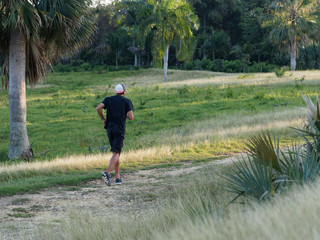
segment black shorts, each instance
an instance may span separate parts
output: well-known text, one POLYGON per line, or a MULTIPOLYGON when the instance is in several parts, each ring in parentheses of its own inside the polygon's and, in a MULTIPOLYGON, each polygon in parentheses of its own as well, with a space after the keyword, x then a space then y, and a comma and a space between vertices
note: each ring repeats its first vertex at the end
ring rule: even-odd
POLYGON ((107 132, 109 140, 111 146, 111 150, 112 152, 121 153, 121 148, 122 150, 125 135, 125 131, 121 129, 116 125, 115 125, 111 124, 113 125, 108 125, 107 130, 107 132))

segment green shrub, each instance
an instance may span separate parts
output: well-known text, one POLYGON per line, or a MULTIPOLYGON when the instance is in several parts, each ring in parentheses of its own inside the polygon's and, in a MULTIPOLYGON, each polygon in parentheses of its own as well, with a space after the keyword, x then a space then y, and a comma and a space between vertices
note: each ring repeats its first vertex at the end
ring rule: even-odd
POLYGON ((286 69, 283 67, 279 69, 275 69, 275 73, 278 78, 280 78, 284 76, 285 76, 286 69))
POLYGON ((203 58, 201 61, 201 68, 205 70, 210 70, 210 68, 212 61, 211 61, 208 59, 207 58, 203 58))
POLYGON ((247 148, 247 160, 243 159, 230 168, 225 178, 228 183, 226 189, 236 194, 234 200, 241 196, 253 198, 259 201, 266 199, 281 191, 284 187, 288 187, 294 184, 303 184, 315 181, 320 174, 320 156, 318 151, 315 146, 319 146, 320 132, 318 130, 316 140, 311 142, 305 137, 306 144, 289 148, 284 151, 280 150, 279 145, 279 141, 272 140, 269 133, 261 133, 248 139, 247 148), (310 148, 311 145, 315 147, 310 148))
POLYGON ((224 60, 222 59, 215 59, 213 62, 215 67, 215 71, 219 72, 223 72, 225 71, 224 60))
POLYGON ((254 73, 255 72, 271 72, 275 71, 276 66, 271 64, 269 64, 266 62, 262 62, 258 63, 254 62, 250 67, 249 65, 248 72, 254 73))
POLYGON ((194 65, 193 70, 202 70, 202 61, 198 59, 193 62, 194 65))
POLYGON ((194 64, 193 66, 193 62, 187 62, 183 65, 183 69, 186 70, 193 70, 194 64))
POLYGON ((235 73, 242 72, 243 70, 243 64, 241 60, 237 59, 238 60, 234 60, 230 61, 226 60, 224 62, 224 66, 226 70, 227 68, 227 72, 231 73, 235 73))
MULTIPOLYGON (((253 197, 259 201, 273 195, 281 190, 284 186, 289 186, 293 184, 301 185, 307 183, 316 181, 320 174, 320 108, 318 96, 316 106, 314 105, 309 96, 302 95, 303 99, 309 108, 310 112, 307 117, 307 121, 305 129, 295 129, 296 133, 303 137, 304 143, 292 147, 282 151, 279 147, 279 141, 272 140, 269 133, 264 133, 258 134, 249 138, 246 144, 248 157, 247 161, 243 160, 235 164, 235 169, 232 167, 226 177, 226 179, 229 184, 227 189, 236 194, 234 200, 241 196, 253 197)), ((257 95, 257 99, 261 100, 264 96, 257 95)))

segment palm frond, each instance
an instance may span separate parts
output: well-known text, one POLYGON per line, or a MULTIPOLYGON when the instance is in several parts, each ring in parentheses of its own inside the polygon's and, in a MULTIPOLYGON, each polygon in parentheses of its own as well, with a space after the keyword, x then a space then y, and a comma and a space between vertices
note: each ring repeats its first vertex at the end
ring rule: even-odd
POLYGON ((319 156, 318 152, 313 149, 311 152, 307 151, 300 146, 294 146, 290 149, 288 149, 287 153, 283 155, 283 159, 281 162, 283 170, 284 168, 283 174, 292 182, 298 184, 302 184, 315 181, 319 175, 320 169, 320 165, 319 156))
MULTIPOLYGON (((54 0, 32 1, 25 1, 11 0, 6 7, 6 15, 0 12, 0 49, 5 49, 5 54, 8 58, 7 50, 9 45, 10 29, 20 29, 24 34, 26 38, 26 78, 32 86, 44 77, 51 66, 51 62, 55 59, 61 56, 61 53, 67 53, 76 51, 81 47, 89 43, 91 35, 95 29, 92 18, 89 13, 88 0, 54 0)), ((8 86, 9 73, 6 63, 3 68, 2 79, 2 88, 8 86)))
POLYGON ((320 107, 318 94, 316 97, 316 107, 313 103, 309 96, 310 95, 306 95, 302 94, 302 97, 310 111, 311 112, 307 115, 308 125, 309 125, 308 127, 312 129, 314 125, 318 130, 320 130, 320 107))
POLYGON ((272 196, 277 189, 278 184, 273 183, 273 170, 271 167, 261 163, 262 162, 257 161, 251 156, 247 154, 247 161, 244 157, 242 160, 233 163, 233 166, 229 167, 229 173, 222 177, 227 181, 226 189, 231 192, 237 194, 236 198, 240 196, 246 196, 254 198, 260 201, 272 196))
POLYGON ((254 158, 267 165, 269 165, 274 169, 281 173, 282 171, 279 162, 279 143, 278 141, 275 147, 274 144, 272 140, 269 132, 264 132, 266 133, 261 133, 256 135, 249 138, 248 139, 246 145, 246 149, 250 155, 254 158))

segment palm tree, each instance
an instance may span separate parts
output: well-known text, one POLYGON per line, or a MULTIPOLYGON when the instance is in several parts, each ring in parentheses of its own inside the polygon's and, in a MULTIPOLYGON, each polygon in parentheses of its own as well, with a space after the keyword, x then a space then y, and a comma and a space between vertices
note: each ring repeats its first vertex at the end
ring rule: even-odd
POLYGON ((163 56, 164 79, 165 83, 167 79, 167 74, 169 50, 170 44, 174 43, 176 50, 176 57, 181 61, 191 59, 191 58, 196 47, 196 42, 192 30, 198 28, 198 18, 190 4, 187 3, 186 0, 148 0, 144 6, 139 12, 138 17, 141 23, 140 26, 141 31, 145 33, 145 36, 151 32, 153 32, 153 50, 154 60, 160 63, 163 56))
POLYGON ((296 61, 298 54, 299 45, 305 45, 309 40, 313 33, 315 28, 319 27, 317 23, 318 17, 317 12, 317 8, 319 4, 318 0, 279 0, 271 3, 269 7, 269 19, 265 21, 264 25, 273 27, 272 28, 269 34, 269 39, 278 46, 281 51, 286 52, 288 51, 290 55, 291 70, 294 71, 296 68, 296 61))
POLYGON ((58 57, 60 52, 64 52, 74 50, 84 44, 89 38, 93 29, 92 21, 88 17, 88 7, 89 1, 85 0, 5 0, 0 2, 0 47, 7 59, 5 62, 4 71, 9 88, 9 107, 10 129, 9 148, 8 155, 9 159, 26 158, 32 157, 33 153, 28 139, 26 121, 26 84, 28 79, 29 84, 33 85, 45 76, 52 60, 58 57))
POLYGON ((210 34, 204 43, 203 48, 204 48, 209 52, 211 52, 212 60, 213 60, 218 57, 218 58, 222 58, 228 54, 230 47, 230 39, 228 35, 223 31, 216 31, 211 28, 211 32, 210 34))
POLYGON ((137 0, 133 1, 123 0, 122 2, 118 2, 114 3, 118 6, 119 9, 115 16, 116 16, 119 22, 120 22, 124 29, 126 29, 129 35, 132 39, 132 43, 131 46, 129 46, 128 50, 132 53, 134 54, 134 65, 135 67, 140 66, 140 62, 138 65, 138 55, 140 59, 140 53, 142 52, 145 41, 139 28, 139 21, 137 17, 138 12, 140 8, 144 5, 146 1, 144 0, 137 0))
POLYGON ((116 69, 118 69, 118 64, 121 52, 125 49, 127 48, 127 44, 129 40, 129 37, 126 31, 120 28, 118 28, 118 29, 111 33, 105 36, 101 43, 99 45, 96 49, 97 52, 107 52, 112 53, 115 57, 116 69))

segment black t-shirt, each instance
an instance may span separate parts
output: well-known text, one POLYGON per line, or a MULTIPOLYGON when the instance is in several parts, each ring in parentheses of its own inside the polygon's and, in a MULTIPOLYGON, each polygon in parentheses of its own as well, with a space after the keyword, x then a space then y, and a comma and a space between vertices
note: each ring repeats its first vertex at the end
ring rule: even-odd
POLYGON ((131 100, 122 96, 118 95, 113 95, 115 96, 107 97, 105 98, 102 103, 106 106, 103 108, 107 110, 106 118, 107 120, 106 126, 107 128, 112 124, 116 124, 121 130, 125 130, 125 128, 126 116, 129 111, 134 110, 133 104, 132 104, 131 100))

